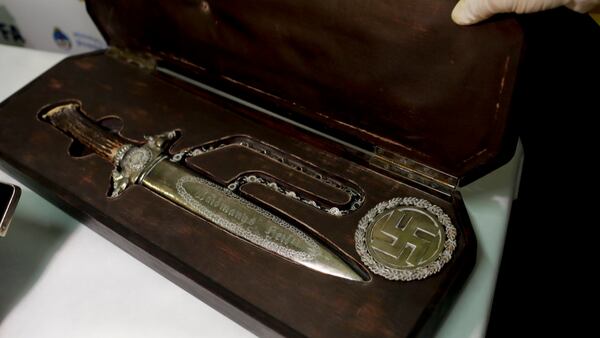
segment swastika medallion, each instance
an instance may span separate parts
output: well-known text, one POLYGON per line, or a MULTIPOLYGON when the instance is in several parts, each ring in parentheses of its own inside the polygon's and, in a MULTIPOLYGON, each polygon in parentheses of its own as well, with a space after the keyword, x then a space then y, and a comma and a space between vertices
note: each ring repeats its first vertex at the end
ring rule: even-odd
POLYGON ((361 220, 355 234, 356 248, 363 262, 375 273, 391 280, 411 281, 417 279, 423 279, 440 271, 443 265, 449 261, 456 246, 456 230, 452 224, 449 216, 439 207, 426 200, 413 197, 395 198, 394 199, 380 203, 368 212, 361 220))

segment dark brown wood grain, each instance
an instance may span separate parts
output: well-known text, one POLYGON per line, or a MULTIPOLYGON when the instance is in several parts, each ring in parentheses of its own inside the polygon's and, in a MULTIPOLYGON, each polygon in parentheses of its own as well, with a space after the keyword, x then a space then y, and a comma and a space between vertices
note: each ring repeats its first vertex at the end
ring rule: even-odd
MULTIPOLYGON (((68 58, 0 105, 0 156, 5 166, 24 179, 31 187, 81 220, 104 236, 194 295, 260 336, 313 337, 406 337, 430 332, 435 329, 473 266, 476 252, 475 238, 458 194, 442 198, 394 178, 380 174, 352 160, 350 154, 327 140, 296 129, 278 129, 267 123, 259 123, 264 116, 205 92, 187 90, 154 74, 100 54, 68 58), (183 138, 173 146, 173 152, 233 135, 248 135, 309 162, 315 166, 342 176, 362 189, 366 201, 359 210, 341 217, 335 217, 259 186, 248 185, 244 191, 252 200, 276 214, 292 222, 346 256, 366 272, 354 247, 354 233, 361 217, 379 202, 400 196, 413 196, 427 199, 443 208, 451 217, 458 230, 458 246, 452 259, 439 274, 418 282, 394 282, 370 273, 368 282, 353 282, 302 268, 237 238, 139 186, 130 188, 117 198, 106 198, 113 166, 96 155, 74 158, 67 151, 71 138, 36 116, 49 103, 78 100, 91 120, 98 120, 105 116, 119 116, 124 125, 121 135, 134 139, 179 128, 183 138)), ((209 156, 196 163, 207 170, 227 169, 214 177, 220 185, 247 168, 242 159, 254 156, 252 163, 260 163, 261 169, 277 177, 286 177, 286 169, 253 153, 230 152, 228 156, 209 156)), ((310 191, 322 189, 309 180, 297 179, 294 184, 310 191)))
POLYGON ((477 177, 495 168, 513 154, 516 140, 507 123, 522 45, 522 31, 514 19, 504 18, 469 27, 459 27, 449 17, 456 0, 337 0, 315 1, 283 0, 233 0, 223 1, 201 0, 91 0, 86 2, 92 17, 111 45, 138 53, 149 53, 158 59, 160 65, 200 79, 228 92, 261 105, 332 135, 371 150, 377 147, 406 156, 457 177, 477 177))
MULTIPOLYGON (((224 1, 202 0, 87 0, 88 11, 114 51, 68 58, 0 105, 0 157, 4 165, 46 197, 149 266, 259 336, 314 337, 391 337, 432 336, 476 262, 476 240, 459 192, 453 190, 448 196, 408 181, 369 161, 373 152, 400 161, 405 157, 463 182, 487 173, 509 158, 516 143, 508 120, 522 45, 521 28, 509 16, 470 27, 455 26, 449 18, 455 0, 388 1, 340 0, 314 1, 282 0, 224 1), (287 220, 334 249, 369 276, 367 282, 353 282, 305 269, 236 237, 139 186, 133 186, 116 198, 107 198, 112 165, 108 162, 125 138, 135 140, 175 129, 183 136, 173 145, 170 153, 231 138, 248 136, 354 187, 364 195, 364 204, 357 210, 339 218, 256 184, 245 185, 240 191, 248 199, 287 220), (354 234, 359 220, 379 202, 406 196, 422 197, 443 208, 457 227, 458 245, 450 262, 437 274, 421 281, 394 283, 368 271, 355 250, 354 234), (335 142, 208 92, 151 67, 138 68, 140 55, 153 60, 160 67, 208 84, 353 145, 335 142), (120 118, 124 126, 120 133, 100 132, 111 141, 96 148, 100 154, 74 157, 68 150, 73 137, 90 131, 90 124, 108 116, 120 118), (53 121, 65 134, 36 117, 62 102, 79 102, 86 115, 78 115, 79 124, 68 125, 59 119, 53 121)), ((257 153, 231 146, 187 160, 186 165, 223 186, 249 171, 266 175, 337 206, 348 203, 347 194, 257 153)), ((93 140, 84 145, 95 147, 93 140)))

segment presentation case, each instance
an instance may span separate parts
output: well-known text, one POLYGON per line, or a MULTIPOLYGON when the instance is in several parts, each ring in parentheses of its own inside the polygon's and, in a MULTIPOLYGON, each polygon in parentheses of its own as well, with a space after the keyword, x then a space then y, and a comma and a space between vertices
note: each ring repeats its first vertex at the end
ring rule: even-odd
POLYGON ((509 115, 522 45, 522 33, 516 21, 507 17, 471 27, 458 27, 449 20, 454 1, 301 1, 87 0, 88 11, 110 46, 106 51, 67 58, 1 104, 0 156, 4 167, 43 195, 149 266, 259 336, 364 337, 398 337, 426 335, 434 331, 474 265, 477 242, 457 187, 487 174, 511 158, 516 144, 509 115), (365 281, 352 281, 305 268, 238 237, 136 184, 117 197, 110 197, 112 166, 39 117, 56 106, 69 103, 79 104, 81 111, 108 131, 136 141, 174 129, 182 136, 168 150, 172 158, 190 149, 211 150, 184 157, 179 163, 226 189, 237 182, 235 193, 294 225, 342 257, 365 281), (360 252, 360 225, 370 225, 369 218, 393 207, 389 201, 407 201, 437 217, 443 225, 449 257, 432 270, 409 281, 393 280, 366 257, 376 252, 360 252))

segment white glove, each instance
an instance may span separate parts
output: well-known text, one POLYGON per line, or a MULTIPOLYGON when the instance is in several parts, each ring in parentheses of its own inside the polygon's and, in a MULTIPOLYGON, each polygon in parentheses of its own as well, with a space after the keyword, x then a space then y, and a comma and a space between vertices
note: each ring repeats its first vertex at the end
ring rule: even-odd
POLYGON ((507 13, 511 12, 518 13, 529 13, 541 11, 563 6, 565 6, 573 10, 581 13, 585 13, 600 5, 600 0, 460 0, 455 7, 452 13, 452 18, 454 22, 460 25, 468 25, 473 24, 488 18, 497 13, 507 13))

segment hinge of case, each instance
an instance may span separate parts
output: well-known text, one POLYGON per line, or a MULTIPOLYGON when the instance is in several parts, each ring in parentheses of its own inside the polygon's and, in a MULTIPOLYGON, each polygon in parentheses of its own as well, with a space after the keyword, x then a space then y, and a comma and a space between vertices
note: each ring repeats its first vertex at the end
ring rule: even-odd
POLYGON ((129 63, 134 65, 140 68, 148 70, 154 70, 156 67, 156 58, 152 54, 148 53, 133 52, 129 50, 115 47, 110 47, 106 52, 107 55, 123 62, 129 63))
POLYGON ((458 182, 458 178, 410 159, 406 157, 376 146, 374 154, 369 159, 369 163, 374 166, 392 174, 406 179, 419 185, 424 186, 449 196, 456 189, 458 182))

